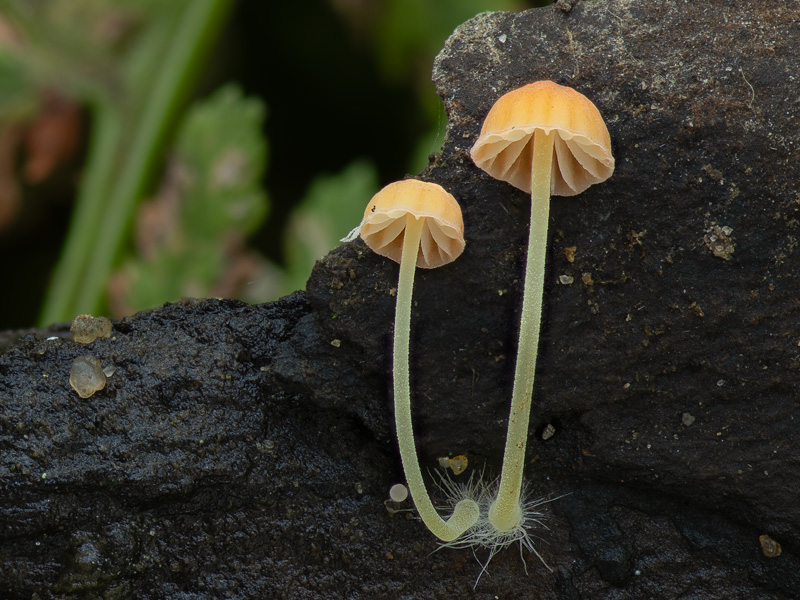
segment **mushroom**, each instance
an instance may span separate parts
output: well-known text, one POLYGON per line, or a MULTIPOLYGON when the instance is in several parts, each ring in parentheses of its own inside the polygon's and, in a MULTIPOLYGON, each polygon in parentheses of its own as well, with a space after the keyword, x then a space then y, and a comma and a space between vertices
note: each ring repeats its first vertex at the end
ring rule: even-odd
POLYGON ((439 185, 410 179, 389 184, 376 194, 368 204, 359 228, 362 239, 374 251, 399 263, 400 267, 396 298, 393 358, 393 379, 396 428, 402 464, 410 493, 420 516, 430 531, 445 542, 453 541, 476 523, 479 517, 479 507, 475 501, 464 499, 457 503, 450 518, 446 521, 439 516, 428 495, 418 461, 412 428, 409 371, 409 349, 411 304, 415 267, 434 268, 451 262, 461 254, 465 246, 461 210, 456 200, 439 185))
POLYGON ((611 176, 614 166, 608 130, 598 110, 591 101, 573 89, 547 81, 539 81, 509 92, 496 101, 485 119, 478 139, 471 150, 471 157, 477 166, 492 176, 531 194, 531 218, 517 359, 502 472, 498 493, 489 510, 489 521, 500 532, 510 531, 522 522, 520 498, 541 317, 550 195, 568 196, 575 195, 611 176))

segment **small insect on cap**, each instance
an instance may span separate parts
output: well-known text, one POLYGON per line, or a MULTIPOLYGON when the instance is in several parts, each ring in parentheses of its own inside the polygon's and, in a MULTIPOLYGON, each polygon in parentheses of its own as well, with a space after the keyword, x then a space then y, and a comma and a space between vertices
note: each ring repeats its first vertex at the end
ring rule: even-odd
POLYGON ((575 90, 549 81, 539 81, 511 91, 497 100, 490 110, 482 127, 480 136, 471 151, 471 157, 477 166, 495 178, 505 181, 530 194, 534 131, 538 130, 548 133, 555 130, 554 156, 551 180, 551 194, 562 196, 577 195, 592 185, 610 177, 614 170, 614 159, 612 155, 608 130, 598 110, 590 100, 575 90))
POLYGON ((375 252, 399 263, 401 259, 406 222, 408 218, 423 219, 423 224, 416 266, 423 268, 435 268, 454 261, 463 251, 465 246, 463 221, 460 208, 456 200, 439 185, 411 179, 390 183, 376 194, 368 204, 360 228, 360 235, 366 244, 375 252))

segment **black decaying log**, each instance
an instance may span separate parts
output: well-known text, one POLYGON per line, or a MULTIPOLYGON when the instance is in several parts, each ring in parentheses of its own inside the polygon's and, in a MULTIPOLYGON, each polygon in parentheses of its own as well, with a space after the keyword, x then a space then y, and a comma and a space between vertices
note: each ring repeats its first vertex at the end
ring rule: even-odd
POLYGON ((555 198, 552 203, 544 321, 530 434, 527 471, 533 495, 556 497, 537 543, 554 574, 525 552, 527 573, 516 550, 499 553, 473 591, 481 567, 468 550, 442 550, 411 512, 390 514, 384 505, 390 485, 403 480, 392 431, 389 356, 397 266, 369 252, 360 241, 342 245, 318 263, 305 291, 261 307, 217 300, 181 302, 114 323, 112 336, 84 345, 42 332, 21 337, 0 359, 0 598, 649 598, 793 599, 800 588, 800 405, 800 5, 795 2, 663 2, 598 0, 522 12, 481 14, 456 30, 434 63, 434 80, 450 117, 444 146, 420 177, 444 185, 463 205, 468 249, 452 266, 417 273, 412 339, 413 402, 423 467, 436 472, 438 456, 468 455, 472 471, 498 472, 511 389, 529 203, 524 194, 479 172, 468 157, 487 109, 504 91, 544 78, 575 87, 595 102, 608 123, 617 163, 613 178, 574 198, 555 198), (83 400, 68 385, 72 360, 87 353, 114 369, 104 389, 83 400), (780 556, 765 556, 759 535, 781 544, 780 556))

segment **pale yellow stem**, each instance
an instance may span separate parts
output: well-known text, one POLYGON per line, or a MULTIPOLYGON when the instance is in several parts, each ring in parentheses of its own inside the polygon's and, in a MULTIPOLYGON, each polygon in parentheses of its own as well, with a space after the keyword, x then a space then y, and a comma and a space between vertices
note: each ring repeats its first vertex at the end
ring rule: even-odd
POLYGON ((423 221, 409 214, 405 231, 397 293, 393 357, 393 368, 395 420, 401 459, 409 490, 420 517, 431 532, 443 541, 453 541, 476 523, 479 517, 479 508, 476 502, 469 500, 459 501, 447 522, 439 516, 428 495, 420 468, 416 451, 412 424, 409 373, 409 349, 411 305, 414 277, 423 221))
POLYGON ((549 211, 551 171, 555 134, 536 130, 534 135, 531 182, 531 218, 517 359, 511 405, 501 478, 498 494, 489 511, 489 521, 498 531, 509 531, 519 524, 521 517, 520 499, 522 486, 526 447, 541 319, 549 211))

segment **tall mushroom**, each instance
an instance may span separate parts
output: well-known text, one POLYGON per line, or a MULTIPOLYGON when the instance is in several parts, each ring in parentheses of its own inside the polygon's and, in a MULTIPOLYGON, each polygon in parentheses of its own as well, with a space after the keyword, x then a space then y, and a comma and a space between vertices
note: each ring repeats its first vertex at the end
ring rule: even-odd
POLYGON ((479 138, 471 150, 471 156, 477 166, 491 175, 531 194, 531 218, 517 360, 499 493, 489 509, 489 522, 500 532, 509 531, 520 524, 522 517, 520 502, 526 446, 541 318, 550 195, 568 196, 575 195, 611 176, 614 166, 609 134, 601 115, 592 102, 575 90, 547 81, 539 81, 511 91, 497 100, 486 117, 479 138))
POLYGON ((461 210, 456 200, 439 185, 415 180, 403 180, 388 185, 376 194, 368 204, 359 228, 361 237, 372 250, 399 263, 400 267, 396 299, 393 357, 393 372, 395 420, 401 459, 410 493, 420 516, 430 531, 445 542, 453 541, 476 523, 479 517, 479 505, 473 500, 460 500, 447 522, 440 517, 429 498, 418 462, 412 426, 409 373, 409 347, 412 292, 416 267, 435 268, 451 262, 461 254, 465 246, 461 210))

